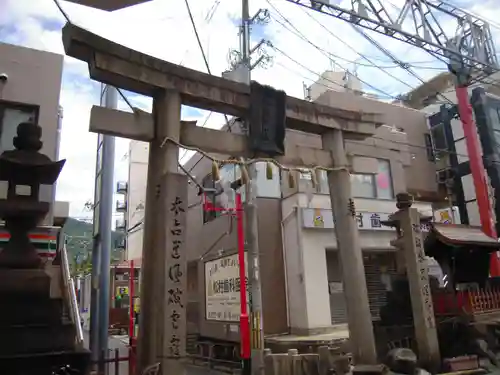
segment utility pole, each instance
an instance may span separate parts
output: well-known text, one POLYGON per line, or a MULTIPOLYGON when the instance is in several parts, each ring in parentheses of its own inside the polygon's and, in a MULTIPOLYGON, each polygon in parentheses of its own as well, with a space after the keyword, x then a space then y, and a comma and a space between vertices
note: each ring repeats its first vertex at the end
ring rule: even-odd
MULTIPOLYGON (((257 176, 256 163, 249 167, 249 173, 250 181, 246 184, 245 189, 246 207, 245 211, 246 219, 246 237, 249 250, 248 262, 249 276, 250 281, 251 323, 252 340, 251 345, 251 369, 253 374, 259 374, 263 373, 263 361, 264 339, 262 297, 262 290, 260 274, 260 268, 258 227, 257 204, 256 200, 258 194, 256 180, 257 176)), ((252 71, 250 52, 250 26, 251 22, 249 12, 249 0, 242 0, 242 9, 240 53, 241 59, 240 64, 245 76, 245 83, 249 85, 251 80, 251 69, 252 71)))
MULTIPOLYGON (((249 181, 245 187, 245 237, 248 250, 248 265, 250 293, 250 308, 251 350, 251 372, 260 375, 263 371, 263 359, 264 339, 262 305, 262 296, 259 261, 258 222, 256 201, 257 195, 255 180, 257 176, 256 164, 248 167, 249 181)), ((265 9, 259 9, 255 16, 249 17, 249 0, 242 0, 242 13, 240 29, 240 52, 232 51, 238 57, 236 61, 231 61, 232 71, 225 73, 223 77, 250 85, 252 69, 269 61, 270 57, 263 52, 253 64, 250 56, 255 52, 268 43, 263 39, 254 47, 250 49, 250 27, 254 22, 266 23, 269 19, 269 12, 265 9)), ((248 123, 244 123, 244 130, 249 131, 248 123)), ((249 369, 243 367, 243 373, 246 374, 249 369)))
MULTIPOLYGON (((250 321, 252 336, 252 342, 251 365, 253 373, 261 373, 263 369, 263 359, 264 339, 262 305, 262 297, 259 260, 258 222, 256 201, 257 197, 256 184, 251 182, 258 176, 255 163, 248 168, 250 182, 245 185, 245 218, 246 222, 245 235, 248 251, 248 262, 250 293, 251 317, 250 321)), ((269 18, 269 12, 265 9, 260 9, 254 16, 250 17, 248 0, 242 0, 242 13, 240 29, 240 50, 234 54, 239 58, 231 63, 233 71, 222 75, 230 79, 250 85, 252 69, 271 60, 264 52, 253 64, 251 60, 251 55, 268 43, 263 39, 254 47, 250 49, 250 29, 252 24, 256 22, 266 23, 269 18)), ((244 124, 244 129, 248 131, 248 124, 244 124)))
MULTIPOLYGON (((112 243, 111 238, 111 226, 113 206, 113 183, 115 148, 115 140, 113 136, 99 134, 98 136, 94 206, 93 232, 92 269, 91 303, 90 346, 93 361, 98 360, 101 354, 106 352, 108 348, 110 269, 110 260, 112 243)), ((107 109, 117 109, 117 90, 110 86, 101 85, 101 102, 107 109)))

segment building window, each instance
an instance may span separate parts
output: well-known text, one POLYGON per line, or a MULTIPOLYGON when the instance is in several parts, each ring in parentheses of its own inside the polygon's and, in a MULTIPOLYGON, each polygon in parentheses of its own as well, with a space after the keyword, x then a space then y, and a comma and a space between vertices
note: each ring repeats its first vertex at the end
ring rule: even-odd
POLYGON ((351 174, 351 178, 352 196, 362 198, 392 199, 394 196, 393 192, 392 179, 390 168, 390 164, 388 160, 378 159, 378 174, 351 174))
POLYGON ((5 101, 0 101, 0 151, 13 150, 14 148, 13 143, 13 139, 16 135, 17 126, 23 122, 31 122, 38 123, 39 106, 28 105, 5 101))

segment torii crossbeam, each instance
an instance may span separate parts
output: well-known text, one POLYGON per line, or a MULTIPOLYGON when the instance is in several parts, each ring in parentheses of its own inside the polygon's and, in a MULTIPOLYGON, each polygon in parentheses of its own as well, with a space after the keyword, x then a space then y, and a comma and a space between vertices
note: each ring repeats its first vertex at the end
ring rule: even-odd
MULTIPOLYGON (((178 173, 178 146, 172 142, 162 143, 167 138, 184 145, 224 155, 248 156, 245 137, 241 135, 197 127, 180 121, 181 104, 246 118, 250 105, 250 86, 199 72, 146 55, 110 41, 72 24, 67 24, 63 29, 63 41, 66 54, 88 63, 91 78, 118 88, 153 97, 153 115, 138 111, 134 114, 94 107, 92 111, 91 130, 123 137, 151 142, 150 147, 144 231, 140 326, 138 345, 138 371, 152 363, 161 361, 164 374, 180 374, 184 371, 181 360, 185 355, 186 317, 186 250, 184 246, 186 233, 187 183, 186 177, 178 173)), ((296 164, 335 166, 337 171, 328 172, 332 209, 336 218, 336 230, 345 278, 344 285, 349 315, 350 340, 357 363, 375 363, 376 357, 363 263, 356 222, 348 203, 351 197, 349 172, 343 139, 363 139, 372 135, 378 126, 384 123, 384 116, 379 113, 364 113, 359 101, 353 99, 348 108, 338 108, 315 104, 287 96, 286 105, 286 128, 323 135, 323 150, 287 147, 281 161, 296 164)))

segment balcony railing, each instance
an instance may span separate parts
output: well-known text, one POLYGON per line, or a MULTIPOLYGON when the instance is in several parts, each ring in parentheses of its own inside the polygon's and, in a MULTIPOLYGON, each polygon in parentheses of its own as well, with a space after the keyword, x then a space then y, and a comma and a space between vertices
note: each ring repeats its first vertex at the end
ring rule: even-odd
POLYGON ((126 229, 126 220, 122 219, 117 219, 115 223, 115 226, 116 230, 122 231, 126 229))
POLYGON ((127 210, 127 202, 121 201, 116 201, 116 211, 119 212, 126 212, 127 210))
POLYGON ((115 248, 118 249, 125 249, 126 247, 126 237, 115 240, 115 248))
POLYGON ((119 194, 126 194, 128 189, 128 182, 124 181, 119 181, 121 182, 117 182, 116 188, 116 192, 119 194))

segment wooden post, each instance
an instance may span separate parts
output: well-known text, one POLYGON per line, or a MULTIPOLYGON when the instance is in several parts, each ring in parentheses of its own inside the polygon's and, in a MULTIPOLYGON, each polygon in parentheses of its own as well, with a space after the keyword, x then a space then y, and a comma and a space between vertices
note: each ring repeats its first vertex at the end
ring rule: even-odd
MULTIPOLYGON (((377 360, 376 350, 364 268, 362 251, 358 233, 358 228, 354 210, 350 208, 351 192, 350 172, 346 169, 328 172, 328 180, 332 211, 334 219, 339 253, 340 257, 347 311, 350 343, 355 364, 375 364, 377 360)), ((323 149, 331 151, 334 167, 347 168, 348 164, 345 152, 342 131, 334 130, 323 134, 323 149)))
POLYGON ((177 375, 183 373, 183 368, 180 364, 180 358, 184 356, 186 325, 185 311, 186 305, 185 296, 187 267, 184 247, 186 232, 185 216, 187 209, 187 180, 185 176, 178 174, 178 147, 171 142, 164 142, 166 137, 178 141, 180 136, 180 123, 181 101, 179 93, 171 91, 164 91, 154 99, 154 123, 156 136, 150 143, 143 244, 143 279, 141 285, 141 304, 140 325, 138 341, 138 373, 150 365, 161 361, 163 373, 177 375))
POLYGON ((396 240, 391 242, 392 246, 399 247, 404 254, 407 276, 409 281, 409 285, 413 314, 413 318, 419 356, 419 362, 430 370, 439 370, 440 362, 440 354, 431 293, 430 288, 428 274, 428 266, 425 255, 421 230, 421 216, 416 208, 411 208, 411 198, 406 194, 398 194, 397 199, 397 206, 399 210, 389 218, 397 222, 401 236, 396 240))

